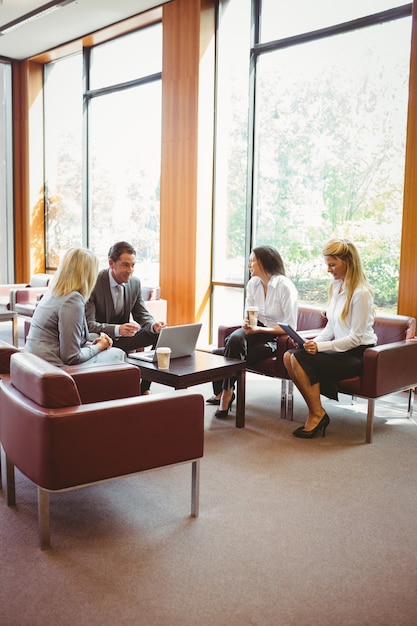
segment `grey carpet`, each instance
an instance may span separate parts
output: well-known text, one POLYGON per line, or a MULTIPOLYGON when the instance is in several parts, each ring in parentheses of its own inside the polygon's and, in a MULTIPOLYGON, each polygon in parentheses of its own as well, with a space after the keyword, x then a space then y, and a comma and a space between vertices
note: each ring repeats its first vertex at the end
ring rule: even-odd
MULTIPOLYGON (((305 418, 302 400, 296 395, 294 423, 278 418, 280 382, 249 374, 247 386, 246 428, 236 429, 232 418, 224 421, 214 420, 215 407, 206 406, 205 455, 201 465, 200 518, 190 519, 190 465, 182 465, 62 494, 51 494, 51 551, 38 549, 36 489, 23 475, 17 475, 17 507, 7 508, 4 493, 0 491, 0 624, 6 626, 140 625, 147 626, 239 626, 252 625, 279 626, 360 625, 385 626, 417 624, 417 424, 405 418, 405 393, 378 402, 373 444, 364 444, 366 403, 350 404, 350 399, 342 396, 340 403, 325 403, 331 420, 325 439, 298 440, 290 433, 305 418)), ((196 388, 208 397, 210 384, 196 388)), ((153 394, 167 389, 152 385, 153 394)))

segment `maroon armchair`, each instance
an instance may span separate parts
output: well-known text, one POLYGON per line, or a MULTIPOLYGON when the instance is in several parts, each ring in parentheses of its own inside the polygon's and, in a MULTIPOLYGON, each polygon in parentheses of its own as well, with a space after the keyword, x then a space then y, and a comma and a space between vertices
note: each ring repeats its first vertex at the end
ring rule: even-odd
MULTIPOLYGON (((11 355, 18 352, 18 348, 4 341, 0 340, 0 379, 9 378, 10 368, 10 363, 11 355)), ((0 490, 2 487, 2 476, 1 457, 0 460, 0 490)), ((0 444, 1 442, 1 402, 0 404, 0 444)))
POLYGON ((39 535, 42 549, 50 546, 49 517, 49 492, 65 490, 178 463, 191 462, 192 468, 191 514, 197 518, 199 499, 199 463, 203 453, 204 429, 204 404, 202 395, 185 390, 139 397, 140 371, 138 367, 127 364, 117 364, 110 376, 105 366, 74 370, 71 375, 63 368, 58 368, 31 354, 19 353, 12 355, 10 361, 10 376, 0 380, 0 405, 1 439, 6 458, 7 504, 15 505, 14 466, 38 486, 39 535), (123 377, 123 397, 117 398, 117 385, 111 384, 115 377, 123 377))
POLYGON ((10 300, 8 309, 16 311, 20 315, 27 317, 32 317, 37 304, 40 298, 47 292, 50 281, 53 275, 49 274, 43 274, 39 273, 32 276, 28 284, 22 287, 13 287, 10 289, 9 296, 10 300))
MULTIPOLYGON (((74 377, 83 404, 140 395, 140 370, 124 363, 106 364, 90 366, 80 365, 67 366, 62 369, 74 377), (96 371, 100 376, 93 376, 96 371)), ((0 378, 10 380, 10 361, 13 354, 21 352, 18 348, 6 342, 0 340, 0 378)), ((0 444, 1 442, 1 401, 0 403, 0 444)), ((0 489, 2 484, 1 479, 2 471, 0 462, 0 489)))
POLYGON ((416 321, 413 317, 397 315, 377 315, 374 322, 374 330, 378 337, 378 345, 365 351, 363 365, 363 372, 361 376, 343 380, 338 383, 339 392, 368 399, 367 400, 366 442, 371 444, 373 435, 373 422, 376 399, 386 395, 402 391, 409 391, 408 406, 408 418, 412 413, 412 402, 414 389, 417 385, 417 341, 414 337, 416 329, 416 321))

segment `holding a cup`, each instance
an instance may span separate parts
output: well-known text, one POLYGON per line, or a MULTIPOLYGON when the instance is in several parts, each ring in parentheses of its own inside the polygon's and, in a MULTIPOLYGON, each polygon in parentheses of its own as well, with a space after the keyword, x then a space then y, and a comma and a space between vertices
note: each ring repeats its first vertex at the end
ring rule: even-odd
POLYGON ((247 309, 247 316, 249 323, 249 325, 253 328, 257 326, 258 320, 258 307, 256 306, 248 306, 247 309))
POLYGON ((158 368, 162 370, 166 370, 169 369, 170 362, 171 348, 167 347, 158 347, 156 350, 158 368))

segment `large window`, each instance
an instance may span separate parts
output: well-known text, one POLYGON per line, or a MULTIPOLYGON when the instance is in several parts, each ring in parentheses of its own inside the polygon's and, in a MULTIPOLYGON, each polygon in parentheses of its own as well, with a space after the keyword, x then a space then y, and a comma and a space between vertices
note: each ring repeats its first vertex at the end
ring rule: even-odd
POLYGON ((12 273, 14 265, 13 260, 13 222, 12 199, 12 171, 11 167, 12 161, 11 122, 11 67, 9 63, 0 62, 0 282, 3 283, 13 282, 14 278, 12 273))
MULTIPOLYGON (((256 36, 249 45, 247 14, 242 30, 227 28, 228 20, 241 4, 240 0, 223 0, 219 17, 219 66, 230 67, 240 88, 225 94, 222 81, 218 83, 218 118, 217 153, 223 155, 220 174, 216 168, 215 237, 222 228, 225 233, 221 247, 215 246, 213 279, 214 289, 241 291, 243 297, 248 250, 255 245, 272 244, 281 251, 289 275, 297 284, 301 300, 326 303, 328 280, 321 256, 322 244, 331 236, 351 237, 361 249, 368 277, 374 288, 376 303, 381 308, 396 310, 399 266, 411 21, 411 4, 397 9, 399 3, 380 0, 337 3, 325 0, 315 3, 305 0, 289 3, 278 0, 266 0, 254 3, 259 9, 252 31, 256 36), (246 70, 236 65, 234 37, 243 54, 246 70), (221 124, 228 114, 233 121, 224 133, 221 124), (246 181, 242 174, 246 160, 244 145, 248 148, 246 181), (222 44, 223 37, 229 38, 229 46, 222 44)), ((214 325, 221 316, 214 297, 214 325)))
POLYGON ((290 46, 259 56, 256 77, 255 182, 253 200, 253 243, 276 243, 287 262, 288 272, 296 282, 302 299, 322 302, 325 297, 327 281, 320 256, 323 241, 331 236, 343 236, 353 239, 361 249, 368 277, 373 286, 377 306, 395 309, 397 302, 403 187, 411 20, 405 17, 290 46))
POLYGON ((82 159, 83 94, 82 87, 82 54, 77 54, 49 64, 45 68, 44 110, 45 116, 45 220, 46 268, 54 270, 57 266, 62 253, 70 247, 83 245, 84 241, 82 223, 83 216, 82 207, 82 159))
POLYGON ((249 65, 251 0, 232 1, 219 3, 217 58, 217 85, 215 161, 215 167, 213 255, 212 326, 214 333, 220 323, 234 323, 242 317, 244 293, 242 288, 245 274, 246 255, 245 251, 248 156, 249 65))
POLYGON ((55 269, 62 251, 73 245, 87 245, 98 255, 102 267, 107 266, 107 251, 114 241, 125 239, 137 249, 137 271, 145 282, 159 283, 159 193, 161 134, 162 25, 159 23, 95 47, 81 55, 65 58, 45 67, 45 171, 47 210, 46 235, 48 268, 55 269))

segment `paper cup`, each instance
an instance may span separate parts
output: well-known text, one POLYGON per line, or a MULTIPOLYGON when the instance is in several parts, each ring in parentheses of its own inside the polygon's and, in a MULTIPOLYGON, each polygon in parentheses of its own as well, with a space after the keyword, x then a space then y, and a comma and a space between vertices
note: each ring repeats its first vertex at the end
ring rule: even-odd
POLYGON ((247 308, 247 317, 249 321, 249 325, 252 327, 256 327, 257 326, 258 318, 258 307, 256 306, 251 306, 247 308))
POLYGON ((167 347, 160 347, 156 349, 158 368, 164 370, 169 369, 170 361, 171 349, 167 347))

